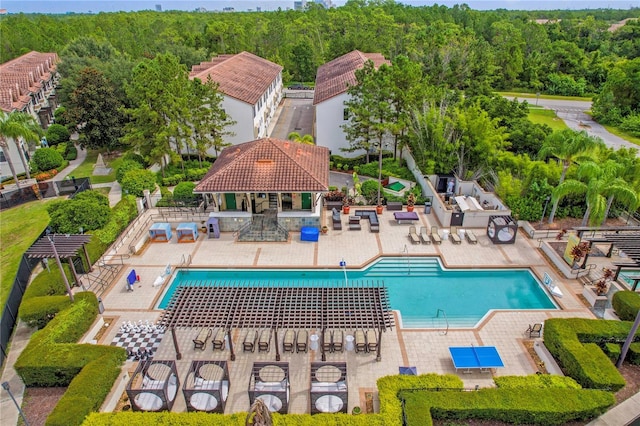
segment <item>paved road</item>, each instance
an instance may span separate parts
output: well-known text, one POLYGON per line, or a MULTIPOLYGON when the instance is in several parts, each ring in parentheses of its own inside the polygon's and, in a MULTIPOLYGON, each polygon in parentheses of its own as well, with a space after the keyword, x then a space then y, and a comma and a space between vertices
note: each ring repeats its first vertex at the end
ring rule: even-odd
MULTIPOLYGON (((591 109, 592 103, 588 101, 558 100, 529 98, 519 97, 518 100, 527 100, 528 104, 541 106, 547 109, 554 110, 559 118, 565 122, 569 128, 580 131, 585 130, 589 135, 601 138, 607 146, 617 149, 624 147, 637 149, 640 157, 640 147, 617 136, 607 131, 603 126, 596 122, 588 115, 584 112, 591 109)), ((507 98, 513 99, 512 96, 507 98)))

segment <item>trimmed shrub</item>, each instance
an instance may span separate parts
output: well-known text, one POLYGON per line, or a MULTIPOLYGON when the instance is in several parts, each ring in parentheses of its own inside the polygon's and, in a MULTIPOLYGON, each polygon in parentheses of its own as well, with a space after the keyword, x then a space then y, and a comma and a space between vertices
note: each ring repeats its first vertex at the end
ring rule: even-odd
POLYGON ((569 377, 541 374, 535 374, 537 375, 521 376, 502 376, 493 378, 495 383, 498 388, 507 389, 519 389, 523 388, 532 389, 560 388, 577 389, 583 388, 573 379, 569 377))
POLYGON ((50 125, 47 129, 46 134, 47 143, 52 146, 69 141, 71 135, 68 129, 64 125, 54 123, 50 125))
POLYGON ((67 144, 67 148, 64 155, 65 160, 71 161, 76 159, 78 154, 77 147, 76 149, 75 145, 70 144, 67 144))
POLYGON ((64 162, 63 156, 54 148, 40 148, 35 151, 31 159, 32 167, 33 171, 46 171, 58 168, 62 166, 64 162))
POLYGON ((615 363, 621 354, 621 348, 620 344, 614 343, 605 343, 602 348, 603 352, 608 356, 611 361, 615 363))
MULTIPOLYGON (((615 392, 625 386, 625 380, 598 345, 608 342, 623 342, 630 330, 631 324, 627 322, 570 318, 568 319, 550 319, 545 322, 544 344, 559 363, 565 373, 586 388, 607 389, 615 392)), ((640 340, 640 330, 636 336, 640 340)))
POLYGON ((431 417, 441 420, 490 419, 516 424, 530 424, 559 425, 573 421, 587 421, 605 412, 607 408, 615 403, 614 395, 608 392, 586 389, 548 388, 496 389, 487 388, 474 392, 444 391, 440 392, 412 391, 401 391, 399 396, 405 400, 405 412, 407 416, 407 425, 431 425, 431 417))
POLYGON ((87 231, 98 229, 104 226, 108 221, 111 214, 108 198, 96 191, 90 190, 81 193, 72 199, 66 200, 61 202, 51 203, 47 208, 50 218, 50 226, 53 231, 59 233, 77 233, 80 227, 87 231))
POLYGON ((121 184, 124 177, 126 173, 132 170, 142 170, 143 168, 142 164, 136 161, 132 160, 124 160, 121 164, 116 171, 116 180, 121 184))
POLYGON ((177 201, 192 201, 195 197, 193 191, 196 185, 192 182, 181 182, 174 188, 173 195, 173 199, 177 201))
POLYGON ((640 365, 640 342, 635 342, 630 345, 626 360, 630 362, 631 364, 636 365, 640 365))
POLYGON ((20 319, 24 321, 28 326, 40 329, 46 326, 55 316, 58 312, 67 308, 71 303, 69 296, 66 295, 62 296, 54 296, 34 297, 23 301, 20 306, 19 313, 20 319))
POLYGON ((620 319, 624 321, 634 321, 640 308, 640 294, 629 290, 627 291, 619 291, 614 294, 612 300, 612 306, 620 319))
POLYGON ((101 242, 102 251, 99 249, 95 250, 96 258, 91 260, 97 260, 102 254, 108 245, 112 243, 118 236, 138 214, 135 197, 132 195, 124 195, 119 203, 115 205, 111 211, 110 221, 105 226, 94 233, 97 238, 92 240, 88 249, 91 256, 91 252, 90 248, 95 239, 101 242))
POLYGON ((153 192, 156 187, 155 174, 148 170, 130 170, 123 176, 121 184, 123 191, 138 197, 142 197, 145 189, 153 192))

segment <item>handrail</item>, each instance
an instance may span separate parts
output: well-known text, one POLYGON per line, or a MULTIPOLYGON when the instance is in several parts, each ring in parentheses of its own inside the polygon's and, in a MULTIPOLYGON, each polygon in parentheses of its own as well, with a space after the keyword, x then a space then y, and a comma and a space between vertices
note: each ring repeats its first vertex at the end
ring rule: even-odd
POLYGON ((408 274, 411 275, 411 268, 409 254, 407 245, 405 243, 404 248, 402 252, 404 254, 402 255, 407 257, 407 260, 408 274))
POLYGON ((441 311, 445 319, 446 325, 446 329, 443 335, 447 335, 448 334, 449 326, 448 317, 447 319, 446 312, 442 309, 439 308, 437 309, 436 318, 439 318, 439 315, 441 311))
POLYGON ((589 264, 584 268, 583 268, 575 270, 571 269, 571 273, 576 275, 576 279, 580 278, 581 277, 588 276, 593 269, 597 268, 597 264, 589 264), (585 274, 581 275, 580 275, 583 271, 584 273, 585 274))
POLYGON ((178 267, 186 267, 190 265, 192 261, 192 257, 190 253, 186 258, 184 253, 181 258, 181 261, 178 267))

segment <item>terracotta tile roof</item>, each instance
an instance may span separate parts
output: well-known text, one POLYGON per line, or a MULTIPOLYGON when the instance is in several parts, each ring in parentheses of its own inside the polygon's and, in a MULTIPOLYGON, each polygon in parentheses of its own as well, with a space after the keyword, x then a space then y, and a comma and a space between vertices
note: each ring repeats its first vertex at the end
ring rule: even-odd
POLYGON ((347 91, 349 85, 354 85, 357 83, 355 75, 356 70, 362 68, 366 61, 371 60, 376 68, 383 64, 391 65, 390 61, 386 60, 382 54, 376 53, 364 53, 357 50, 353 51, 326 63, 319 67, 316 78, 315 92, 313 104, 315 105, 347 91))
POLYGON ((56 53, 42 53, 33 51, 0 65, 0 107, 3 111, 10 112, 14 110, 22 110, 29 103, 31 94, 37 92, 43 87, 45 82, 49 81, 55 73, 57 68, 58 56, 56 53))
POLYGON ((265 138, 228 147, 223 150, 209 171, 193 191, 200 193, 211 192, 322 192, 328 191, 329 175, 329 150, 323 147, 270 138, 265 138))
POLYGON ((247 103, 254 105, 266 91, 282 70, 284 68, 279 65, 245 51, 232 55, 219 55, 211 60, 192 67, 190 78, 198 78, 204 82, 210 75, 212 80, 219 84, 219 90, 226 95, 247 103))

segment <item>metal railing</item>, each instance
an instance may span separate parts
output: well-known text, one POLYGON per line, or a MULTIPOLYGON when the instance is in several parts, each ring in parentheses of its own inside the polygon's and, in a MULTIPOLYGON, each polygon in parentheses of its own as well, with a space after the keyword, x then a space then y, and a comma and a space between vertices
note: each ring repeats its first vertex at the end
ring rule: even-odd
POLYGON ((440 313, 442 313, 445 320, 446 326, 446 328, 443 334, 443 335, 447 335, 448 334, 449 326, 448 317, 447 319, 446 313, 444 310, 439 308, 438 310, 437 308, 436 318, 439 318, 440 313))

